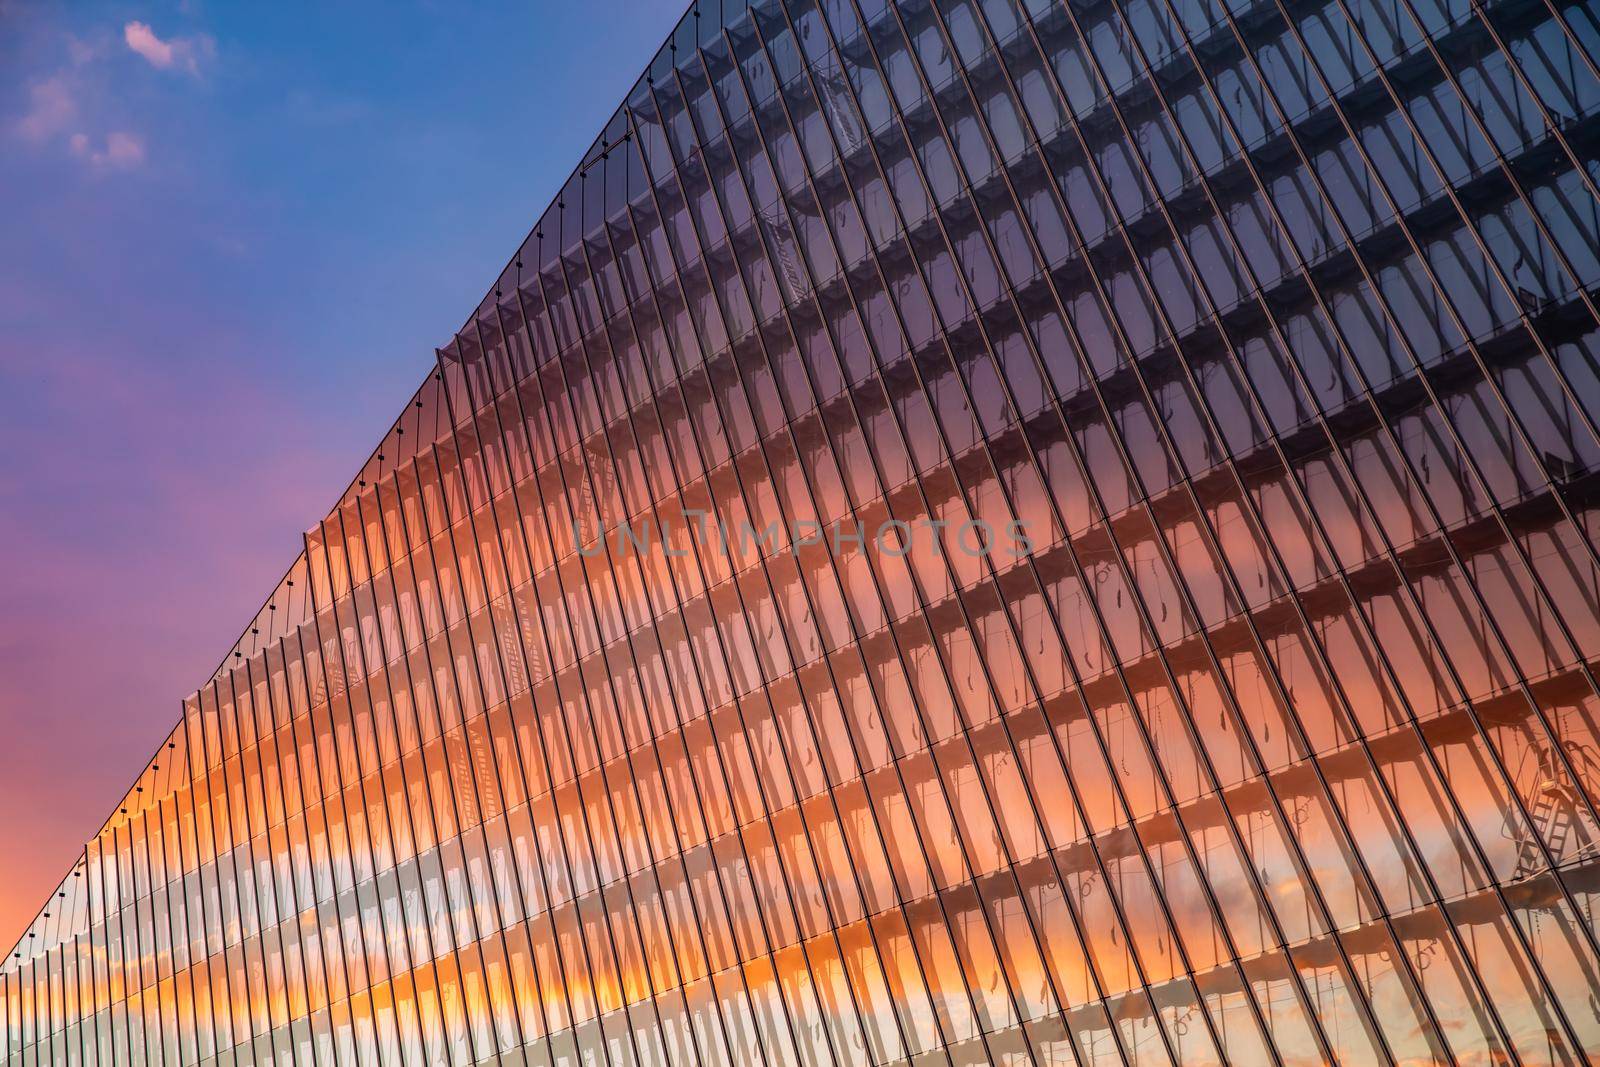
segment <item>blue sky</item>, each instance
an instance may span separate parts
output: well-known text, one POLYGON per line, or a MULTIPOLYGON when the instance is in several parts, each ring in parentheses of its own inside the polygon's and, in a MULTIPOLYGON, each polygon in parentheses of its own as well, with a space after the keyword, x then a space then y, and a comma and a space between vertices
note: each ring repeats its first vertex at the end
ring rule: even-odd
POLYGON ((11 461, 0 468, 0 858, 0 942, 9 944, 178 713, 179 699, 206 677, 298 548, 300 534, 330 504, 433 360, 432 351, 463 321, 682 12, 677 0, 602 0, 592 3, 36 3, 0 0, 0 446, 11 461))

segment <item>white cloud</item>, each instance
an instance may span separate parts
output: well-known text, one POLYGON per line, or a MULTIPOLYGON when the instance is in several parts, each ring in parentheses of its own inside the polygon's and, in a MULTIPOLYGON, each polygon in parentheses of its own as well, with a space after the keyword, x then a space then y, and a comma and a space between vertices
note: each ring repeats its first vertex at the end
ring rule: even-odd
POLYGON ((115 170, 129 170, 139 167, 145 162, 147 154, 144 140, 136 134, 121 130, 108 133, 103 146, 96 147, 88 136, 82 132, 76 133, 70 138, 70 147, 74 155, 85 160, 98 169, 115 170))
POLYGON ((146 23, 135 20, 124 25, 123 37, 128 47, 158 69, 179 69, 198 76, 200 72, 200 61, 213 55, 216 47, 210 36, 176 37, 164 40, 146 23))
POLYGON ((28 140, 43 141, 52 137, 72 122, 78 111, 76 99, 65 78, 58 75, 30 85, 28 110, 17 123, 18 132, 28 140))

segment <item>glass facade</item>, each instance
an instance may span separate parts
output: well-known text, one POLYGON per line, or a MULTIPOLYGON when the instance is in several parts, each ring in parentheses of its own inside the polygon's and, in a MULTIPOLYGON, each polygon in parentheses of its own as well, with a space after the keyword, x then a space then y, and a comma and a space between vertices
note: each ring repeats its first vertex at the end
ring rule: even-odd
POLYGON ((690 10, 432 372, 0 969, 4 1063, 1024 1064, 1600 1063, 1600 498, 1600 5, 1563 0, 706 0, 690 10))

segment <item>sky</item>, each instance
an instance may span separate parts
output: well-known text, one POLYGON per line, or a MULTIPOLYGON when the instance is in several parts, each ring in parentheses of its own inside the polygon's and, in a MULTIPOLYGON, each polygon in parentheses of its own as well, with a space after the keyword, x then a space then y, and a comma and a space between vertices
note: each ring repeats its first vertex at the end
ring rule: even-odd
POLYGON ((433 361, 433 352, 466 318, 683 11, 679 0, 526 0, 522 3, 222 3, 217 0, 61 4, 0 0, 0 861, 0 946, 11 945, 178 716, 181 699, 206 679, 299 549, 301 535, 332 504, 433 361))

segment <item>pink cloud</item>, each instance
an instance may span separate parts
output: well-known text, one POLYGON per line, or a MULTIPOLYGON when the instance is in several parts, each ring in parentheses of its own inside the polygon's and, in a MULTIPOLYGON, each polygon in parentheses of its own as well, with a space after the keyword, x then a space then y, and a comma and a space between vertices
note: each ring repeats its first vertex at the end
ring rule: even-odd
POLYGON ((28 140, 43 141, 58 133, 74 119, 78 109, 74 94, 64 78, 59 74, 48 79, 32 84, 29 91, 29 109, 17 123, 18 132, 28 140))
POLYGON ((135 20, 125 24, 123 36, 128 47, 158 69, 179 69, 198 76, 200 59, 214 53, 214 44, 209 36, 175 37, 163 41, 147 23, 135 20))
POLYGON ((117 166, 136 166, 144 161, 146 153, 143 139, 136 135, 123 131, 114 131, 108 134, 106 152, 107 160, 117 166))
POLYGON ((67 54, 73 67, 82 67, 95 61, 103 56, 106 49, 102 34, 95 34, 92 39, 86 39, 71 33, 66 33, 67 54))
POLYGON ((136 134, 126 131, 113 131, 107 135, 103 146, 97 148, 86 134, 80 132, 73 135, 70 140, 70 146, 74 155, 87 160, 97 168, 124 170, 136 168, 145 162, 147 153, 143 139, 136 134))
POLYGON ((130 49, 147 59, 154 66, 165 69, 173 65, 175 57, 175 50, 172 44, 162 41, 147 24, 139 21, 129 21, 124 28, 124 38, 130 49))

